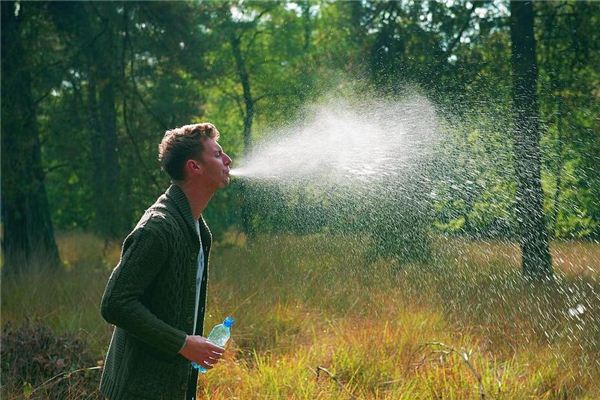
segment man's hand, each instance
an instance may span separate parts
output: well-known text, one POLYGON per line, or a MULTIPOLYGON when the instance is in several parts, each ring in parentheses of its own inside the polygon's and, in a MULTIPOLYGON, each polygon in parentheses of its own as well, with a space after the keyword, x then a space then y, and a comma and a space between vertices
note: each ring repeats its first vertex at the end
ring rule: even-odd
POLYGON ((224 348, 218 346, 210 342, 205 338, 201 336, 193 336, 187 335, 183 348, 178 352, 187 359, 196 363, 208 370, 209 369, 213 368, 214 364, 220 359, 224 352, 224 348))

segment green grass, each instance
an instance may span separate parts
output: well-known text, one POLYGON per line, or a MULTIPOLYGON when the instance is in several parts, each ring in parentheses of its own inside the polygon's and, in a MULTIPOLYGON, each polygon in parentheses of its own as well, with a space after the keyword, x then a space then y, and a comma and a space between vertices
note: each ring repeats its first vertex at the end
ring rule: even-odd
MULTIPOLYGON (((480 392, 493 399, 525 399, 600 398, 600 245, 589 243, 554 243, 552 248, 558 277, 556 285, 531 286, 520 278, 518 250, 515 244, 441 240, 436 244, 436 257, 429 265, 402 265, 384 260, 367 265, 362 256, 367 244, 351 237, 303 236, 260 236, 249 245, 242 245, 240 236, 216 245, 211 260, 208 314, 206 324, 209 328, 230 313, 237 319, 224 361, 202 379, 199 389, 207 399, 254 398, 332 399, 357 398, 381 399, 480 398, 480 392), (568 310, 578 305, 586 307, 583 315, 569 316, 568 310)), ((40 318, 59 332, 78 332, 101 359, 110 338, 110 329, 100 318, 98 311, 101 294, 111 269, 118 258, 119 244, 107 246, 87 234, 60 235, 59 245, 67 270, 51 274, 40 272, 24 279, 2 281, 2 321, 21 321, 28 316, 40 318)))

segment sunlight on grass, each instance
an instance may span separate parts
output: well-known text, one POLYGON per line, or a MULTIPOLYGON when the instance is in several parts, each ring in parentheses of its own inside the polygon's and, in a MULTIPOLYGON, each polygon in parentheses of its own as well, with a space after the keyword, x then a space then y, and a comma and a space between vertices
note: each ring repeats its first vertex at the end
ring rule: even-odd
MULTIPOLYGON (((207 328, 221 321, 225 315, 234 315, 236 322, 224 361, 202 378, 199 390, 206 399, 290 399, 380 399, 479 398, 482 391, 487 397, 507 399, 536 398, 600 398, 600 307, 598 276, 600 257, 600 245, 556 243, 552 247, 560 270, 558 284, 536 288, 521 280, 514 244, 440 240, 435 262, 425 265, 380 261, 368 265, 361 256, 365 245, 352 237, 299 236, 260 236, 244 247, 234 235, 227 244, 216 245, 212 257, 207 328), (579 303, 584 313, 572 315, 567 311, 579 303), (574 257, 584 251, 586 257, 574 257)), ((26 318, 38 318, 59 332, 78 332, 100 360, 104 355, 112 329, 99 316, 99 301, 108 276, 118 257, 119 243, 106 245, 90 235, 71 234, 58 237, 62 256, 67 264, 65 270, 57 273, 40 272, 23 279, 8 278, 2 281, 2 321, 22 321, 26 318)))

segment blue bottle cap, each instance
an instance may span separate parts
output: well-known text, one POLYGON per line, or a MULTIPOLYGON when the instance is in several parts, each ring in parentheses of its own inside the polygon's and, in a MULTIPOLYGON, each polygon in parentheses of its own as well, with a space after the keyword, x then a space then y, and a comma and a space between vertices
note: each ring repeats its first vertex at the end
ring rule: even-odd
POLYGON ((231 316, 227 316, 229 317, 226 317, 223 323, 224 326, 229 328, 233 325, 234 321, 234 320, 231 316))

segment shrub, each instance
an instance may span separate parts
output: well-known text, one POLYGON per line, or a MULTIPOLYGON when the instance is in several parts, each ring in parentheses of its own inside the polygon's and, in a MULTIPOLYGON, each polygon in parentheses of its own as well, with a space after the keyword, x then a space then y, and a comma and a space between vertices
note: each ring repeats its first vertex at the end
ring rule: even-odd
POLYGON ((18 326, 8 321, 2 328, 1 366, 3 389, 3 395, 9 397, 22 394, 23 398, 40 399, 59 399, 100 398, 97 390, 100 374, 100 369, 83 341, 74 334, 55 335, 51 329, 40 321, 28 319, 18 326))

